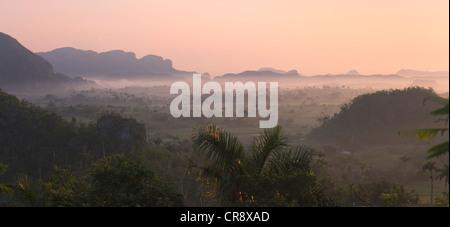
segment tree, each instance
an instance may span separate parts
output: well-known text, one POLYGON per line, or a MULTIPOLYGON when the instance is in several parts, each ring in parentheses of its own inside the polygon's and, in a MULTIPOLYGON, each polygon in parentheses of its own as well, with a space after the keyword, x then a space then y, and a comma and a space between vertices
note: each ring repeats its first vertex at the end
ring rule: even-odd
POLYGON ((51 206, 78 207, 82 206, 99 207, 133 207, 137 206, 150 207, 160 207, 183 206, 183 200, 182 196, 173 185, 164 180, 157 177, 150 171, 145 169, 139 162, 131 160, 131 155, 118 154, 103 158, 94 163, 88 173, 83 177, 76 177, 67 170, 61 169, 56 169, 55 173, 51 176, 50 182, 44 185, 45 206, 51 206))
POLYGON ((430 206, 433 206, 433 172, 436 168, 436 163, 434 162, 427 162, 423 167, 423 171, 429 171, 430 173, 431 186, 430 199, 430 206))
POLYGON ((88 206, 90 202, 89 194, 92 186, 86 181, 85 177, 77 177, 72 174, 69 170, 56 167, 54 172, 51 176, 49 182, 43 186, 44 196, 44 206, 61 207, 75 207, 88 206))
POLYGON ((95 201, 94 206, 143 206, 147 207, 152 206, 160 207, 183 206, 182 196, 173 185, 155 176, 153 172, 147 170, 138 162, 132 161, 130 155, 118 154, 101 159, 94 164, 92 169, 89 174, 92 179, 92 183, 91 200, 95 201))
POLYGON ((265 130, 259 137, 255 137, 248 152, 237 137, 230 133, 225 131, 218 126, 207 124, 206 126, 196 130, 191 139, 194 151, 202 155, 206 160, 207 165, 202 167, 202 177, 206 178, 213 186, 213 191, 223 205, 258 206, 323 206, 328 205, 330 201, 324 196, 323 189, 318 186, 312 168, 315 154, 314 150, 306 146, 292 147, 288 145, 287 140, 283 135, 283 128, 279 126, 265 130))

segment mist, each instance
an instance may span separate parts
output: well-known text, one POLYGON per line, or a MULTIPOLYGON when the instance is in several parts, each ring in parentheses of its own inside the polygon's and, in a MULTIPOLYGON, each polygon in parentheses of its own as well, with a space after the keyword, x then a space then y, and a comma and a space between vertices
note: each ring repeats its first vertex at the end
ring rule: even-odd
POLYGON ((0 8, 0 102, 0 206, 13 207, 225 207, 443 207, 449 207, 448 163, 448 118, 449 82, 448 59, 448 1, 345 1, 338 4, 334 1, 217 1, 169 2, 146 1, 132 2, 99 0, 94 2, 72 1, 45 3, 14 1, 0 8), (34 21, 23 20, 24 15, 34 21))

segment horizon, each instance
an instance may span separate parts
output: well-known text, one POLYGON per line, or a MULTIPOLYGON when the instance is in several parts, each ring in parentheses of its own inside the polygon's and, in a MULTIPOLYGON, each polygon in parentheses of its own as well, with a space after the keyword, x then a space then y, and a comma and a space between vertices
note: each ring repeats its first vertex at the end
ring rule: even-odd
POLYGON ((441 0, 425 1, 364 1, 348 0, 342 3, 331 0, 318 2, 300 1, 227 1, 227 3, 198 0, 187 2, 174 0, 161 2, 155 1, 66 1, 62 2, 49 0, 39 1, 20 0, 7 3, 8 7, 0 7, 0 26, 3 32, 13 37, 34 53, 45 52, 64 47, 95 51, 99 53, 116 50, 135 53, 137 59, 150 54, 172 60, 175 69, 209 74, 215 76, 269 67, 285 71, 296 70, 303 75, 344 74, 351 70, 357 70, 361 75, 394 74, 402 69, 433 72, 449 70, 449 22, 448 1, 441 0))
MULTIPOLYGON (((296 69, 290 69, 288 70, 275 68, 270 66, 261 66, 263 67, 252 69, 246 69, 242 71, 227 72, 223 74, 219 75, 213 75, 208 72, 195 72, 203 75, 207 73, 214 77, 222 76, 228 74, 237 74, 242 73, 248 71, 284 71, 284 73, 291 71, 296 71, 301 76, 308 76, 331 75, 341 75, 346 74, 350 72, 355 71, 361 75, 400 75, 397 73, 403 70, 407 71, 411 71, 427 73, 448 72, 450 70, 436 70, 438 71, 421 70, 409 68, 401 68, 394 72, 384 74, 380 73, 364 74, 360 73, 358 69, 350 69, 345 72, 334 73, 314 74, 308 75, 302 74, 302 72, 296 69)), ((41 52, 34 52, 35 54, 52 52, 56 50, 69 48, 82 51, 88 52, 92 51, 98 54, 110 52, 115 51, 122 51, 125 53, 130 53, 134 54, 135 58, 138 60, 150 55, 156 56, 154 54, 150 53, 146 55, 139 57, 133 52, 124 50, 116 49, 107 50, 103 52, 101 52, 94 50, 85 50, 79 49, 75 47, 66 47, 62 47, 47 51, 41 52)), ((163 56, 159 56, 166 60, 173 60, 163 56)), ((174 68, 178 70, 184 71, 184 69, 174 68)))

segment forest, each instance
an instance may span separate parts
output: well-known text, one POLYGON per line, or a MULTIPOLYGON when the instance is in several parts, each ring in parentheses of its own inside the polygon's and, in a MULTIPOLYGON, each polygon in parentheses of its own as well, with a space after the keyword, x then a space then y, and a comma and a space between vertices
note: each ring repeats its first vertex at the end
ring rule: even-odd
POLYGON ((243 207, 315 207, 386 206, 448 206, 448 94, 438 94, 431 88, 411 87, 402 89, 380 90, 332 86, 279 89, 279 125, 270 129, 258 129, 259 119, 249 118, 173 118, 168 110, 172 96, 167 86, 110 89, 95 88, 61 94, 49 94, 41 96, 13 95, 0 90, 0 206, 51 206, 78 207, 91 206, 208 207, 226 206, 243 207))

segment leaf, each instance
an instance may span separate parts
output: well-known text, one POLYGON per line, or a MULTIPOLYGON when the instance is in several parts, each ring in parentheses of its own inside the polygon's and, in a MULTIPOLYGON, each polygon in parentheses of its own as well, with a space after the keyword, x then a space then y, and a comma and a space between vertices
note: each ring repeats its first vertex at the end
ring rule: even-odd
POLYGON ((244 148, 240 141, 232 134, 223 130, 218 126, 216 126, 209 124, 205 127, 197 130, 191 139, 193 148, 194 150, 199 152, 205 154, 206 158, 210 161, 213 166, 216 166, 222 169, 231 169, 234 167, 239 166, 239 161, 244 162, 246 159, 244 148))
POLYGON ((270 129, 265 129, 262 135, 254 139, 251 146, 253 153, 253 162, 254 160, 256 174, 259 174, 265 165, 267 160, 272 153, 283 149, 288 146, 287 140, 283 135, 283 129, 280 125, 270 129))
POLYGON ((292 148, 287 151, 281 151, 275 152, 274 156, 271 158, 267 172, 267 174, 288 175, 292 174, 296 172, 301 171, 308 174, 311 170, 311 163, 313 159, 314 154, 314 150, 307 146, 297 146, 299 147, 292 148))
POLYGON ((434 116, 441 115, 445 115, 447 114, 448 116, 449 112, 449 105, 448 102, 445 106, 439 109, 435 110, 429 113, 434 116))
POLYGON ((428 140, 434 137, 439 133, 443 134, 444 133, 449 130, 447 129, 449 128, 429 128, 431 129, 427 129, 407 130, 400 130, 398 133, 399 135, 409 137, 415 137, 418 139, 424 140, 428 140))
POLYGON ((428 150, 428 153, 430 153, 430 156, 429 154, 428 159, 440 156, 445 154, 449 152, 449 141, 448 141, 441 143, 435 146, 434 146, 428 150))

